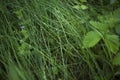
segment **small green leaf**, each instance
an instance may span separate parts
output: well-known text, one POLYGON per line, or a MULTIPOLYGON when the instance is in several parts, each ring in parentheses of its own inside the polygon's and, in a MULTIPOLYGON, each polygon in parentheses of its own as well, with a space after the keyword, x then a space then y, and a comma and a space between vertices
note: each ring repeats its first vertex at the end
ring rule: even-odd
POLYGON ((23 17, 22 9, 20 9, 18 10, 13 12, 17 15, 18 19, 22 19, 23 17))
POLYGON ((95 31, 91 31, 87 33, 83 41, 83 48, 89 48, 94 46, 99 42, 101 38, 99 34, 95 31))
POLYGON ((119 37, 116 35, 112 35, 106 34, 105 36, 105 40, 104 40, 107 47, 111 52, 116 53, 119 49, 119 45, 120 45, 119 41, 119 37))
POLYGON ((81 10, 86 10, 88 7, 85 5, 76 5, 72 7, 78 10, 83 9, 81 10))
POLYGON ((89 8, 86 6, 86 5, 82 5, 80 6, 82 10, 85 10, 89 8))
POLYGON ((73 6, 73 8, 79 10, 80 9, 80 5, 77 5, 73 6))
POLYGON ((28 30, 22 29, 22 31, 21 32, 24 37, 24 39, 26 39, 30 36, 29 35, 27 31, 28 30))
POLYGON ((112 61, 113 65, 120 65, 120 53, 118 53, 114 58, 112 61))
POLYGON ((26 46, 27 45, 23 43, 22 45, 18 47, 18 51, 19 50, 18 52, 21 54, 24 54, 26 46))
POLYGON ((52 67, 53 74, 56 75, 58 74, 58 70, 57 67, 52 67))
POLYGON ((21 44, 22 45, 18 47, 18 53, 24 55, 22 54, 26 54, 30 53, 30 49, 32 49, 32 46, 24 42, 21 44))

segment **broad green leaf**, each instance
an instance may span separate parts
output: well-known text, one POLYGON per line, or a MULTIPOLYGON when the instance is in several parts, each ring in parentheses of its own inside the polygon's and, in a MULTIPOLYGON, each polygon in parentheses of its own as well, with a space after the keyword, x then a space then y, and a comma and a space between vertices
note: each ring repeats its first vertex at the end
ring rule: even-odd
POLYGON ((120 65, 120 53, 118 53, 114 58, 112 61, 113 65, 120 65))
POLYGON ((111 52, 116 53, 119 49, 120 44, 119 41, 119 37, 116 35, 112 35, 106 34, 105 36, 105 40, 104 40, 107 47, 111 52))
POLYGON ((91 31, 87 33, 83 40, 83 48, 89 48, 94 46, 99 42, 101 38, 99 34, 95 31, 91 31))
POLYGON ((90 21, 90 24, 94 27, 100 31, 107 32, 108 32, 109 29, 107 24, 94 21, 90 21))

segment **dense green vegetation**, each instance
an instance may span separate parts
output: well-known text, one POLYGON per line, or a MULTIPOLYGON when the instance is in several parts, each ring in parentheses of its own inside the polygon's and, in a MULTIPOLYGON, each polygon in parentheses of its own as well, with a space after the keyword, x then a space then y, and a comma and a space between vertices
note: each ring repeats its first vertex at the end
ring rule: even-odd
POLYGON ((0 80, 120 80, 120 23, 120 0, 0 0, 0 80))

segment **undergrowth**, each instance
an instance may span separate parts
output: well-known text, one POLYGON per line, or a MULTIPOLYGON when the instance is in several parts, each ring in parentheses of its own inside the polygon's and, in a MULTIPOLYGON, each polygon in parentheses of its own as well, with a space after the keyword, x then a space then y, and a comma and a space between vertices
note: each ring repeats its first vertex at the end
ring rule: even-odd
POLYGON ((112 0, 108 1, 104 0, 88 0, 90 1, 84 0, 13 0, 15 1, 9 0, 2 0, 0 3, 0 80, 120 80, 120 52, 119 48, 120 44, 120 14, 119 16, 120 10, 119 6, 120 0, 112 0))

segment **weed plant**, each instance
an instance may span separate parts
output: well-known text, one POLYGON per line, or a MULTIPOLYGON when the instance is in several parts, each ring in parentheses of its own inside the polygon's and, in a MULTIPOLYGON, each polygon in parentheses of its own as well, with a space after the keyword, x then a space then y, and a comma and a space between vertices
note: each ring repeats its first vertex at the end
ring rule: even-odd
POLYGON ((90 0, 89 1, 83 0, 1 0, 0 3, 0 80, 120 80, 120 52, 119 48, 120 44, 119 38, 120 34, 120 15, 119 0, 114 0, 110 3, 104 0, 98 0, 99 4, 94 5, 98 1, 90 0))

